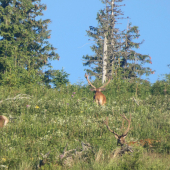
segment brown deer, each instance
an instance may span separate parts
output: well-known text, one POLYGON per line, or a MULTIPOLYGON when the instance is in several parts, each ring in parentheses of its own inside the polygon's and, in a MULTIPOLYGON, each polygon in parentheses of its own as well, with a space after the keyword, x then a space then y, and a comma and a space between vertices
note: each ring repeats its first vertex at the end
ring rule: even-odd
POLYGON ((100 105, 104 105, 106 102, 106 98, 105 95, 100 91, 104 91, 106 89, 104 87, 109 84, 110 80, 110 78, 107 83, 102 86, 98 88, 97 88, 93 85, 92 84, 88 78, 88 76, 89 75, 85 74, 85 78, 86 78, 90 86, 94 88, 89 89, 92 91, 95 91, 94 99, 96 103, 100 105))
POLYGON ((158 144, 162 141, 158 140, 147 138, 148 139, 143 139, 136 141, 132 141, 127 144, 130 146, 132 146, 133 145, 145 147, 146 146, 150 148, 155 147, 155 146, 153 145, 158 144))
POLYGON ((9 120, 6 116, 0 115, 0 127, 2 127, 6 126, 9 121, 9 120))
MULTIPOLYGON (((104 122, 106 125, 108 130, 114 134, 116 139, 117 139, 117 145, 119 145, 119 143, 122 147, 125 143, 126 145, 125 139, 130 129, 131 119, 131 113, 130 115, 130 119, 128 120, 125 115, 122 115, 120 114, 124 119, 128 121, 128 125, 127 129, 122 135, 118 135, 115 131, 111 130, 109 126, 108 125, 108 117, 107 117, 105 122, 104 122)), ((122 125, 123 127, 123 122, 122 125)))

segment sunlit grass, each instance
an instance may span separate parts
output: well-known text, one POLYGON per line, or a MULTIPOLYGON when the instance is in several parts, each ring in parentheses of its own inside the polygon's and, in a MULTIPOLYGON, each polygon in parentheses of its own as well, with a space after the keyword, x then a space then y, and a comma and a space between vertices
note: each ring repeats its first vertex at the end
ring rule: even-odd
POLYGON ((169 138, 170 138, 169 95, 153 95, 150 93, 144 93, 145 86, 137 86, 141 89, 136 97, 136 90, 130 89, 131 85, 121 82, 118 84, 120 88, 116 88, 116 83, 112 81, 104 93, 107 98, 107 102, 106 106, 97 106, 93 101, 93 95, 88 88, 79 86, 70 86, 59 89, 61 90, 43 88, 36 86, 30 89, 15 89, 1 88, 0 93, 0 108, 1 114, 16 119, 11 119, 8 125, 4 128, 0 130, 0 166, 4 168, 15 169, 35 169, 44 155, 50 151, 50 155, 45 166, 41 169, 67 169, 60 162, 59 156, 68 142, 68 150, 72 149, 81 148, 81 141, 89 143, 94 147, 95 153, 95 158, 90 158, 91 162, 86 162, 82 160, 76 161, 70 169, 126 169, 127 165, 132 169, 136 168, 141 169, 142 165, 147 169, 153 169, 158 167, 162 169, 167 169, 170 149, 170 145, 169 138), (153 147, 146 146, 142 147, 138 146, 137 152, 133 152, 134 156, 130 155, 125 155, 122 157, 117 157, 113 159, 113 152, 117 147, 117 142, 113 134, 108 131, 103 122, 108 115, 109 121, 109 126, 120 135, 127 126, 127 122, 125 122, 124 129, 122 129, 122 118, 119 113, 123 113, 128 117, 131 112, 132 118, 131 127, 134 127, 129 133, 126 140, 127 142, 136 141, 147 139, 159 140, 161 142, 153 143, 153 147), (135 163, 133 168, 134 161, 135 163))

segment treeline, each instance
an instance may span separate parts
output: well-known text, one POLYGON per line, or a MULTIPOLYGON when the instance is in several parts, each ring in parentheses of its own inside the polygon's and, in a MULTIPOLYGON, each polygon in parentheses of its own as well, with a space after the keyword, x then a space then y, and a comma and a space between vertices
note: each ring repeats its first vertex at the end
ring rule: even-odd
MULTIPOLYGON (((69 84, 68 74, 63 70, 54 70, 51 65, 50 61, 55 60, 59 60, 59 55, 56 51, 56 49, 53 45, 49 43, 50 35, 50 30, 48 30, 48 25, 52 21, 49 19, 43 20, 41 16, 43 16, 43 11, 47 9, 46 5, 41 3, 41 0, 0 0, 0 86, 19 87, 23 86, 26 87, 36 84, 45 86, 49 88, 54 87, 60 88, 61 86, 69 84)), ((132 26, 132 22, 123 30, 119 29, 116 24, 122 19, 126 19, 129 17, 124 17, 121 9, 124 4, 122 4, 123 0, 101 0, 107 8, 101 10, 97 13, 98 27, 89 26, 90 30, 86 32, 90 38, 94 41, 94 45, 91 48, 95 54, 93 56, 85 55, 83 57, 84 61, 83 65, 88 66, 87 73, 91 76, 95 76, 96 80, 97 81, 102 79, 103 84, 106 80, 106 79, 111 77, 113 79, 119 73, 119 77, 123 80, 127 80, 131 82, 139 81, 143 80, 139 78, 143 75, 149 75, 155 72, 148 67, 145 67, 146 62, 152 64, 151 57, 148 55, 144 55, 137 52, 143 42, 137 42, 137 40, 140 36, 138 26, 132 26)), ((151 87, 157 88, 161 84, 159 80, 151 87)))
POLYGON ((41 4, 41 0, 0 0, 0 85, 6 85, 11 87, 16 86, 26 86, 32 84, 46 85, 47 86, 53 85, 54 87, 59 86, 62 84, 66 84, 69 82, 68 77, 69 74, 62 70, 53 70, 49 60, 58 60, 59 56, 56 52, 56 48, 51 44, 47 41, 50 37, 50 32, 48 29, 48 25, 51 21, 50 19, 42 20, 43 11, 47 9, 46 5, 41 4), (43 72, 43 68, 48 68, 48 71, 43 72))

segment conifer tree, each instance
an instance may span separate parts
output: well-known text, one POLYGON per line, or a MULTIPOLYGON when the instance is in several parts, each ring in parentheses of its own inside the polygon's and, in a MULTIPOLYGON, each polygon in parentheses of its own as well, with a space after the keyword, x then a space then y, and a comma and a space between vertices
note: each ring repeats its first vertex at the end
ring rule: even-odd
POLYGON ((144 40, 141 42, 137 43, 132 40, 134 40, 139 38, 140 36, 139 31, 137 26, 133 26, 131 25, 133 24, 129 23, 127 28, 128 29, 122 32, 122 37, 123 41, 121 45, 122 45, 120 52, 120 67, 124 69, 122 69, 124 74, 123 73, 124 78, 135 78, 136 76, 140 76, 144 74, 145 74, 147 75, 155 73, 148 67, 146 67, 142 66, 146 63, 148 63, 152 64, 151 59, 152 58, 148 55, 143 55, 135 51, 135 49, 139 49, 141 44, 145 41, 144 40))
POLYGON ((50 85, 52 84, 54 88, 61 88, 59 87, 67 85, 69 84, 69 80, 68 78, 69 74, 65 72, 63 68, 60 70, 53 70, 49 69, 49 70, 45 72, 44 81, 46 86, 48 87, 52 86, 50 85))
POLYGON ((116 25, 120 19, 126 19, 122 16, 124 15, 120 8, 120 7, 125 5, 118 4, 124 0, 101 0, 106 6, 104 10, 100 10, 97 16, 98 23, 98 27, 89 26, 91 30, 87 31, 88 36, 93 38, 95 44, 91 48, 95 54, 92 56, 87 55, 83 57, 84 61, 83 66, 88 66, 92 69, 85 69, 91 75, 93 75, 102 80, 102 84, 106 81, 106 77, 113 76, 114 71, 121 68, 123 74, 122 74, 124 78, 130 78, 145 74, 149 74, 152 73, 151 68, 142 66, 146 63, 151 63, 151 59, 149 55, 143 55, 139 53, 135 52, 135 48, 138 49, 143 42, 137 43, 133 42, 133 39, 139 38, 139 34, 138 27, 134 26, 131 26, 131 22, 128 26, 128 29, 120 30, 116 25))
POLYGON ((50 37, 50 32, 48 29, 48 24, 51 22, 50 19, 43 20, 39 18, 43 15, 43 10, 46 10, 46 5, 41 4, 41 0, 0 0, 0 76, 1 84, 6 81, 6 84, 14 85, 18 82, 29 83, 35 81, 41 81, 36 78, 43 76, 43 74, 41 70, 43 66, 48 65, 47 63, 49 60, 53 60, 58 59, 58 55, 55 51, 56 49, 47 41, 50 37))

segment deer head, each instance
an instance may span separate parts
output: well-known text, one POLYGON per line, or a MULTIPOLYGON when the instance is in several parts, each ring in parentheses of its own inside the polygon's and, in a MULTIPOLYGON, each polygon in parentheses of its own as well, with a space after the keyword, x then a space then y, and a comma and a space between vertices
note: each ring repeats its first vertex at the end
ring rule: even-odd
POLYGON ((98 88, 97 88, 93 85, 92 84, 88 78, 88 76, 89 75, 85 74, 85 78, 86 78, 90 86, 94 88, 91 88, 90 90, 95 92, 94 99, 96 103, 100 105, 104 105, 106 103, 106 99, 105 95, 100 91, 104 91, 106 89, 104 87, 108 85, 110 81, 110 78, 107 83, 106 83, 102 86, 98 88))
POLYGON ((6 125, 9 121, 7 117, 2 115, 0 115, 0 127, 2 127, 6 126, 6 125))
MULTIPOLYGON (((114 134, 116 139, 117 139, 117 145, 121 144, 119 145, 123 146, 126 142, 125 143, 125 139, 130 129, 131 119, 131 113, 130 115, 130 119, 128 120, 125 115, 122 115, 120 114, 124 119, 128 121, 128 125, 127 129, 122 135, 118 135, 115 131, 111 130, 109 126, 108 125, 108 117, 107 117, 105 122, 103 123, 105 123, 108 130, 114 134)), ((122 126, 123 128, 123 124, 122 122, 122 126)))

